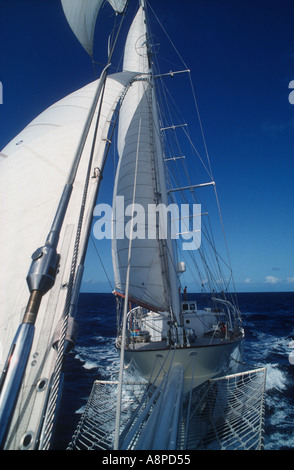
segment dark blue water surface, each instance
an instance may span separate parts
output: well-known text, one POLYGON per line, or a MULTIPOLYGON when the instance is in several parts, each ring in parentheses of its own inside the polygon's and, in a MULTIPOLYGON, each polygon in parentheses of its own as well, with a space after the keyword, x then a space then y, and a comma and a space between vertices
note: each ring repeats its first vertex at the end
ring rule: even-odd
MULTIPOLYGON (((242 293, 237 295, 240 311, 241 309, 246 338, 245 343, 244 360, 247 364, 266 366, 267 370, 266 390, 265 431, 264 439, 265 449, 271 450, 294 449, 294 368, 289 359, 289 355, 294 352, 291 341, 294 343, 294 292, 289 293, 242 293)), ((116 308, 114 296, 110 294, 80 294, 78 312, 79 334, 75 350, 68 356, 65 366, 65 379, 63 395, 55 438, 54 449, 65 449, 71 438, 90 393, 94 380, 99 379, 109 380, 117 377, 119 362, 118 354, 114 346, 116 331, 116 308)), ((200 308, 202 300, 201 295, 196 294, 200 308)))

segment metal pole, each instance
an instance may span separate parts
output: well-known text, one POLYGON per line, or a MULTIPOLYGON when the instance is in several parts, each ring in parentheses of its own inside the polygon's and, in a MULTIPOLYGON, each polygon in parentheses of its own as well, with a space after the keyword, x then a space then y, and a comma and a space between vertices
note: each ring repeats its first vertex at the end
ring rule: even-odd
POLYGON ((126 278, 126 288, 124 305, 123 320, 123 325, 121 341, 121 348, 120 367, 119 374, 118 395, 117 399, 116 422, 115 431, 114 446, 114 450, 118 450, 119 448, 120 417, 121 411, 122 389, 123 376, 124 358, 124 353, 126 337, 126 330, 127 310, 128 306, 129 284, 131 255, 132 241, 132 236, 134 221, 134 207, 136 192, 137 171, 138 163, 138 158, 140 138, 141 126, 141 118, 139 124, 138 136, 136 157, 135 172, 134 180, 133 199, 133 206, 130 233, 128 255, 128 262, 126 278))
POLYGON ((0 448, 3 449, 16 402, 25 371, 33 340, 34 334, 34 326, 30 323, 24 323, 19 326, 10 351, 4 370, 2 374, 1 383, 0 408, 0 448))

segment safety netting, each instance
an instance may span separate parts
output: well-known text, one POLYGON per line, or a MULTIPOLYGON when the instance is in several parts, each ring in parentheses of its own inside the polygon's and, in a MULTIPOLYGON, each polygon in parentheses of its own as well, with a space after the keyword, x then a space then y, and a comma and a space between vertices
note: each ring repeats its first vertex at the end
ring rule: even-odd
MULTIPOLYGON (((96 380, 93 385, 87 404, 68 447, 68 450, 108 450, 113 449, 116 421, 116 409, 118 381, 102 381, 96 380)), ((134 419, 138 414, 138 408, 142 407, 142 403, 148 399, 148 390, 145 383, 124 383, 121 408, 120 427, 123 434, 131 425, 134 419)))
MULTIPOLYGON (((178 424, 177 449, 182 450, 258 450, 263 449, 264 403, 266 368, 256 368, 250 370, 209 380, 183 396, 183 403, 181 415, 178 424)), ((108 450, 113 449, 116 421, 117 382, 113 381, 95 381, 88 401, 68 448, 78 450, 108 450)), ((123 389, 120 423, 120 442, 123 449, 138 449, 137 445, 150 422, 150 418, 161 393, 161 387, 157 388, 144 383, 125 383, 123 389)))
POLYGON ((263 446, 263 436, 266 368, 257 368, 251 370, 210 380, 193 390, 184 412, 185 430, 182 436, 182 444, 185 449, 220 450, 261 450, 263 446))

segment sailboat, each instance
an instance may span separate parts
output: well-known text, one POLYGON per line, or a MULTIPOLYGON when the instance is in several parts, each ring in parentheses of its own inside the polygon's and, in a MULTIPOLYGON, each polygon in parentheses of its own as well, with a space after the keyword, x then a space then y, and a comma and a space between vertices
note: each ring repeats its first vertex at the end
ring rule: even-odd
MULTIPOLYGON (((202 386, 222 377, 244 377, 240 371, 244 334, 239 309, 228 289, 232 276, 230 268, 228 279, 220 280, 220 259, 207 230, 206 213, 198 198, 198 192, 210 190, 216 195, 216 186, 211 171, 207 181, 191 181, 185 186, 176 184, 181 172, 171 169, 180 159, 186 165, 185 157, 169 155, 166 145, 169 133, 175 134, 179 127, 190 140, 183 123, 167 122, 158 107, 158 84, 164 76, 174 76, 178 71, 161 74, 155 70, 155 48, 148 28, 146 0, 140 0, 125 42, 122 72, 110 73, 113 52, 121 43, 120 30, 130 3, 125 0, 108 0, 107 6, 115 12, 116 25, 109 41, 108 59, 98 79, 52 105, 35 119, 1 151, 1 220, 5 220, 5 231, 1 232, 1 245, 5 250, 1 263, 0 283, 2 368, 0 391, 0 440, 2 449, 49 449, 52 445, 62 390, 64 359, 74 345, 77 334, 76 312, 87 250, 100 186, 108 154, 117 129, 118 160, 113 193, 112 236, 112 257, 115 281, 114 297, 118 307, 118 326, 116 346, 121 355, 118 382, 101 385, 116 387, 116 407, 109 403, 108 412, 116 410, 96 448, 181 448, 179 430, 184 426, 187 437, 190 412, 185 415, 183 409, 191 410, 202 386), (175 241, 184 243, 183 255, 190 255, 199 273, 201 290, 211 289, 210 297, 206 291, 204 306, 199 304, 198 297, 186 296, 180 277, 185 276, 186 264, 175 249, 175 241), (207 240, 215 267, 209 268, 200 233, 207 240), (125 385, 131 386, 127 400, 128 420, 122 419, 125 409, 123 403, 125 385), (205 270, 202 274, 195 253, 199 254, 205 270), (183 204, 176 203, 177 195, 183 195, 183 204), (187 195, 192 195, 193 204, 188 204, 187 195), (15 239, 15 231, 24 235, 15 239)), ((63 10, 72 30, 86 51, 92 56, 95 23, 103 1, 62 0, 63 10)), ((250 374, 250 382, 258 381, 258 413, 262 416, 264 370, 250 374)), ((82 432, 81 425, 70 447, 75 448, 82 432)), ((256 425, 255 433, 260 444, 261 426, 256 425)), ((209 404, 198 399, 202 412, 209 404)), ((96 410, 97 418, 105 412, 96 410)), ((95 442, 95 424, 92 437, 95 442)))

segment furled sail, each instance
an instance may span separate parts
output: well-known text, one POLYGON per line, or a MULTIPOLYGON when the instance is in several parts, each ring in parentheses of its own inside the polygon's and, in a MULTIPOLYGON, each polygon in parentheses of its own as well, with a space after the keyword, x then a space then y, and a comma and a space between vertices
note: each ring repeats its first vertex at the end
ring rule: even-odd
POLYGON ((116 176, 113 202, 114 214, 114 234, 112 248, 112 253, 116 288, 124 292, 126 287, 126 275, 128 263, 128 250, 130 237, 128 219, 125 215, 130 216, 133 199, 135 172, 137 177, 135 192, 135 224, 132 242, 132 249, 129 291, 129 296, 137 301, 148 305, 162 311, 168 310, 170 306, 168 292, 167 267, 164 260, 162 242, 154 238, 148 237, 147 230, 147 216, 149 204, 156 204, 161 203, 159 181, 156 159, 163 157, 156 154, 161 151, 156 142, 158 130, 153 109, 153 92, 149 72, 146 36, 146 26, 142 7, 140 7, 130 29, 125 46, 123 69, 139 73, 126 93, 120 112, 118 143, 119 161, 116 176), (124 207, 120 207, 123 200, 124 207))
MULTIPOLYGON (((95 81, 68 96, 51 106, 34 120, 2 150, 0 161, 0 215, 1 225, 6 229, 0 231, 0 242, 2 249, 0 272, 0 361, 2 370, 10 348, 11 343, 21 320, 29 297, 29 292, 26 279, 31 262, 31 256, 38 247, 42 246, 50 229, 84 124, 99 82, 95 81)), ((66 300, 68 282, 69 278, 85 178, 95 125, 93 121, 83 152, 58 244, 57 251, 60 256, 60 264, 55 283, 51 290, 43 297, 35 326, 34 340, 29 361, 7 440, 6 448, 34 448, 37 441, 54 363, 56 359, 56 352, 52 347, 52 342, 58 322, 62 316, 66 300)), ((104 95, 91 174, 95 174, 94 168, 101 168, 109 129, 117 103, 129 82, 135 75, 131 73, 121 73, 110 76, 107 80, 104 95)), ((90 178, 84 219, 92 218, 92 204, 97 185, 97 178, 90 178)))
MULTIPOLYGON (((81 44, 91 57, 93 54, 93 41, 96 22, 99 11, 104 1, 105 0, 61 0, 64 13, 73 32, 81 44)), ((116 12, 123 13, 127 0, 108 0, 111 5, 116 12)))

